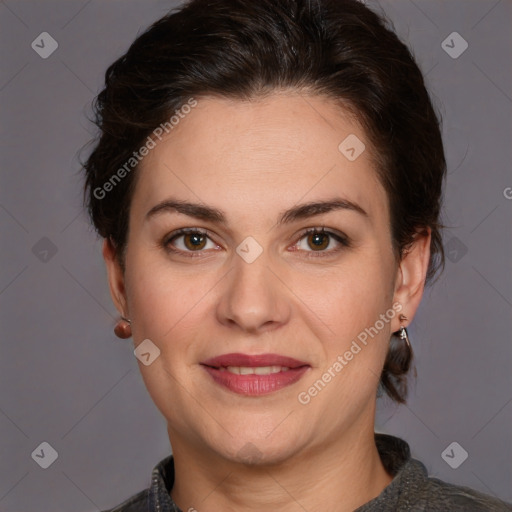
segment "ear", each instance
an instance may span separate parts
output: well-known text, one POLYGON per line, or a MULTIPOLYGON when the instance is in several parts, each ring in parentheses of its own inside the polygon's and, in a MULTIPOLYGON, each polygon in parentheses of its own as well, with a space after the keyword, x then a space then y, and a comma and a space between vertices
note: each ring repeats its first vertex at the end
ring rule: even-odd
POLYGON ((116 256, 116 250, 110 238, 104 238, 102 253, 105 261, 108 277, 110 291, 114 304, 116 308, 122 316, 129 318, 129 314, 127 306, 126 292, 125 288, 124 275, 121 267, 116 256))
POLYGON ((428 268, 430 256, 431 228, 426 227, 424 232, 418 232, 410 246, 406 249, 398 268, 395 285, 394 302, 399 302, 402 306, 402 310, 399 312, 407 317, 407 321, 400 322, 398 314, 394 319, 392 328, 395 333, 402 325, 406 326, 410 324, 420 303, 423 294, 426 276, 428 268))

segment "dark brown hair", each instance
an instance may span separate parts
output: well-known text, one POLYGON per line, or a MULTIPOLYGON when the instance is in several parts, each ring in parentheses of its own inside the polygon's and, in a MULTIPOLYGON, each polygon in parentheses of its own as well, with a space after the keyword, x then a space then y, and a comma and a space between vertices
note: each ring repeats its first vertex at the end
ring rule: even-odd
MULTIPOLYGON (((100 130, 99 138, 84 165, 86 176, 84 198, 93 223, 101 237, 110 237, 116 246, 120 264, 123 268, 131 200, 135 185, 136 167, 114 183, 106 195, 97 193, 143 144, 149 135, 192 97, 215 95, 242 100, 251 100, 284 88, 311 92, 334 99, 355 115, 365 130, 375 159, 377 172, 388 196, 391 218, 391 231, 397 258, 401 258, 417 233, 431 227, 431 258, 427 275, 428 283, 445 263, 439 218, 446 166, 439 119, 434 110, 420 70, 407 46, 399 40, 388 20, 356 0, 191 0, 156 22, 137 38, 126 52, 107 69, 104 87, 94 102, 95 122, 100 130)), ((392 340, 379 385, 393 400, 404 403, 407 395, 407 375, 413 355, 404 345, 392 340)))

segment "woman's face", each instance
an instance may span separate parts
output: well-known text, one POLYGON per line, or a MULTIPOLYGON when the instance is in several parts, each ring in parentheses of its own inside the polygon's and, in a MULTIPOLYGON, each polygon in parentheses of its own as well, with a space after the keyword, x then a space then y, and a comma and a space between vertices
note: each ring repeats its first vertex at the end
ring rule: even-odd
MULTIPOLYGON (((130 213, 124 284, 113 286, 118 305, 131 319, 135 346, 149 338, 149 353, 161 352, 149 365, 138 363, 149 393, 166 420, 175 452, 184 446, 237 461, 280 461, 352 435, 373 427, 376 390, 392 332, 399 329, 399 309, 411 318, 414 312, 399 297, 401 274, 393 255, 387 197, 371 164, 369 142, 361 128, 328 99, 283 92, 252 103, 210 97, 198 98, 198 103, 142 161, 130 213), (184 227, 193 233, 175 233, 184 227), (325 233, 307 233, 311 228, 325 233)), ((124 278, 110 266, 111 283, 124 278)))

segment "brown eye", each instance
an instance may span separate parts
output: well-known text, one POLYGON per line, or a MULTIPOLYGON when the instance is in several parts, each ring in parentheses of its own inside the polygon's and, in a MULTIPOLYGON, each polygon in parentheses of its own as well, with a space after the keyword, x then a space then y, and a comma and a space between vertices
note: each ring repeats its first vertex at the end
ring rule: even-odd
POLYGON ((325 233, 319 233, 310 233, 307 238, 309 247, 316 251, 317 250, 322 250, 329 246, 329 235, 325 233))
POLYGON ((213 242, 208 233, 197 229, 184 228, 175 232, 163 240, 162 246, 170 251, 182 254, 199 253, 197 254, 205 253, 206 255, 208 249, 221 249, 218 245, 213 242))
POLYGON ((349 239, 344 234, 332 231, 324 230, 324 228, 315 228, 307 230, 303 233, 299 240, 295 245, 293 249, 295 251, 301 251, 307 256, 332 256, 343 249, 351 246, 349 239))
POLYGON ((183 235, 184 239, 185 246, 192 251, 197 250, 203 249, 206 244, 207 237, 199 233, 191 233, 183 235))

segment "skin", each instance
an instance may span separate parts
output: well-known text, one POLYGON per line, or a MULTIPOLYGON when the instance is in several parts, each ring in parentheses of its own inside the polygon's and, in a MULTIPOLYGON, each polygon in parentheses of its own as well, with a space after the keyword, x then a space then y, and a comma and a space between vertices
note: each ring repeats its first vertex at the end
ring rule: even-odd
POLYGON ((105 240, 103 251, 113 300, 120 314, 131 319, 135 347, 148 337, 162 352, 150 366, 138 365, 150 395, 166 419, 175 462, 176 478, 171 495, 182 511, 193 507, 199 511, 352 511, 377 496, 393 480, 382 465, 374 441, 376 391, 392 333, 401 328, 397 313, 306 406, 298 401, 298 393, 305 391, 347 350, 359 333, 373 324, 397 302, 410 323, 421 300, 429 258, 430 232, 418 237, 399 263, 392 250, 387 196, 373 168, 370 144, 358 122, 327 98, 287 90, 250 102, 212 97, 198 98, 198 104, 141 163, 130 213, 125 274, 120 270, 112 245, 105 240), (307 362, 311 367, 298 382, 273 393, 256 397, 241 396, 217 385, 199 363, 211 357, 231 352, 281 354, 307 362), (299 204, 328 200, 339 196, 358 204, 367 215, 343 208, 284 224, 276 223, 281 212, 299 204), (223 210, 227 224, 197 219, 171 209, 146 220, 148 210, 170 197, 223 210), (211 235, 199 254, 185 235, 169 244, 184 253, 169 253, 161 244, 176 230, 183 227, 207 229, 211 235), (315 227, 346 235, 351 245, 343 246, 332 237, 323 238, 323 256, 303 231, 315 227), (349 161, 337 147, 351 133, 366 143, 366 150, 354 161, 349 161), (249 264, 235 250, 247 236, 253 237, 264 251, 249 264))

